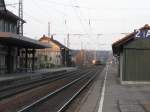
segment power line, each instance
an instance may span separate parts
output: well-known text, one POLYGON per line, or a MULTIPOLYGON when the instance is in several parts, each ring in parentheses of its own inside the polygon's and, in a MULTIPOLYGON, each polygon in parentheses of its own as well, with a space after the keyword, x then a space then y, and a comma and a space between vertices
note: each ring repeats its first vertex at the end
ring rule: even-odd
MULTIPOLYGON (((41 7, 41 5, 40 5, 34 0, 31 1, 34 2, 35 6, 37 6, 38 10, 40 6, 41 8, 40 8, 44 13, 48 11, 43 8, 45 7, 41 7)), ((63 12, 59 10, 55 9, 52 7, 50 7, 51 9, 56 11, 58 13, 64 16, 65 16, 67 15, 63 12)), ((48 4, 46 3, 46 5, 50 5, 48 4)))
MULTIPOLYGON (((93 33, 93 28, 92 28, 91 19, 88 20, 88 22, 86 21, 87 23, 85 23, 87 25, 87 28, 89 28, 88 33, 89 35, 88 36, 90 37, 90 34, 92 34, 93 33), (88 23, 88 24, 87 24, 88 23)), ((76 8, 79 10, 80 16, 82 16, 83 18, 88 18, 83 16, 84 16, 81 10, 81 7, 78 5, 78 3, 76 2, 76 0, 73 0, 75 4, 76 3, 76 8)), ((90 15, 90 11, 88 11, 89 15, 90 15)), ((90 18, 90 16, 89 17, 90 18)), ((85 22, 85 21, 84 21, 85 22)))
POLYGON ((61 3, 56 2, 52 1, 41 1, 44 2, 51 3, 56 5, 60 5, 66 7, 74 7, 72 5, 61 3))
MULTIPOLYGON (((28 12, 24 11, 25 15, 26 15, 30 18, 34 20, 34 22, 35 22, 42 25, 43 23, 44 22, 40 20, 32 15, 31 16, 28 12)), ((126 33, 121 33, 117 32, 119 33, 93 33, 92 35, 96 36, 97 34, 97 36, 106 35, 115 35, 120 34, 124 34, 126 33)), ((70 33, 70 36, 83 36, 88 35, 88 33, 70 33)), ((67 32, 66 34, 64 33, 56 33, 59 35, 67 35, 67 32)), ((15 10, 19 10, 15 7, 12 7, 10 4, 9 6, 15 9, 15 10)), ((64 23, 68 23, 67 22, 65 19, 66 22, 64 23)), ((55 35, 57 34, 55 33, 54 33, 55 35)))
MULTIPOLYGON (((33 21, 40 24, 44 24, 42 23, 44 22, 38 19, 32 15, 31 16, 28 12, 24 11, 24 14, 33 20, 35 20, 33 21)), ((17 8, 10 5, 10 7, 11 7, 16 10, 19 10, 17 8)))
POLYGON ((43 2, 52 3, 53 4, 62 6, 67 7, 73 7, 78 8, 91 9, 96 10, 96 8, 92 8, 84 6, 75 5, 71 5, 62 3, 60 3, 53 1, 41 1, 43 2))
POLYGON ((51 30, 50 32, 51 28, 51 24, 52 23, 48 22, 48 37, 51 37, 51 30))
MULTIPOLYGON (((73 6, 68 4, 60 3, 53 1, 45 1, 43 2, 48 2, 52 3, 56 5, 60 5, 66 7, 72 7, 81 8, 93 10, 99 10, 99 8, 91 7, 81 6, 77 5, 73 5, 73 6)), ((120 10, 118 11, 123 10, 150 10, 150 8, 109 8, 105 7, 107 8, 100 8, 103 10, 120 10)))
MULTIPOLYGON (((98 36, 103 34, 97 34, 95 35, 93 34, 93 29, 91 25, 91 20, 89 19, 88 22, 86 21, 86 24, 85 21, 84 22, 88 29, 88 32, 86 36, 87 36, 88 39, 90 37, 98 36), (88 23, 88 24, 87 24, 88 23)), ((79 5, 78 5, 78 3, 76 2, 76 0, 73 0, 76 6, 76 9, 78 9, 79 12, 81 17, 82 16, 83 18, 85 18, 81 10, 79 5)), ((86 43, 91 40, 86 40, 86 43)), ((88 11, 89 14, 91 13, 88 11)), ((87 18, 87 17, 86 17, 87 18)))
MULTIPOLYGON (((87 31, 86 30, 86 29, 82 21, 81 17, 78 13, 76 9, 76 7, 71 7, 73 8, 73 9, 76 13, 76 15, 82 28, 83 28, 84 32, 89 32, 87 31)), ((72 6, 74 6, 75 2, 74 4, 74 1, 71 2, 72 6)))

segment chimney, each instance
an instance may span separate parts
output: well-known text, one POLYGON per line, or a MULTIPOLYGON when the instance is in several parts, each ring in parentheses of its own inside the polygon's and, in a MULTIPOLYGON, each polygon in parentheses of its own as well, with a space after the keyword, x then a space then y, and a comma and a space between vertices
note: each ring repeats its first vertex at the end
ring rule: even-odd
POLYGON ((46 37, 44 33, 43 37, 46 37))
POLYGON ((145 24, 144 27, 145 29, 149 29, 150 27, 148 24, 145 24))

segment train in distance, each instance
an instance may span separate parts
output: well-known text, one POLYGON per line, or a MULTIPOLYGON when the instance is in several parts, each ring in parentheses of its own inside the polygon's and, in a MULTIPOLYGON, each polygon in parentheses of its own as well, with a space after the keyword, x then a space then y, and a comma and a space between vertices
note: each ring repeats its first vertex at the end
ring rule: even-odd
POLYGON ((92 60, 92 64, 95 65, 101 65, 103 63, 99 60, 92 60))

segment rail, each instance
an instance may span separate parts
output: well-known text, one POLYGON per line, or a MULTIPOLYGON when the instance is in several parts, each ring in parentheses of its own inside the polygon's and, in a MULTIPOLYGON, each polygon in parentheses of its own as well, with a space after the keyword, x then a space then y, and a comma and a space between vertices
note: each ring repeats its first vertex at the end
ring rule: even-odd
POLYGON ((0 100, 7 98, 11 96, 16 95, 18 94, 32 89, 38 87, 52 82, 66 77, 70 75, 72 75, 78 73, 79 71, 77 72, 73 71, 73 72, 64 73, 60 74, 55 75, 57 76, 48 77, 37 80, 24 83, 10 86, 2 89, 0 89, 0 100))
POLYGON ((91 73, 92 75, 93 71, 89 71, 91 72, 86 73, 80 77, 67 84, 60 88, 54 91, 38 100, 29 105, 18 111, 16 112, 30 112, 30 111, 32 112, 32 108, 33 110, 34 108, 39 106, 41 104, 48 100, 49 98, 54 96, 58 93, 59 93, 64 90, 73 85, 79 82, 80 81, 84 80, 83 79, 85 80, 88 76, 88 81, 82 85, 82 87, 75 93, 74 94, 70 99, 70 100, 65 103, 57 112, 61 112, 63 109, 64 111, 64 109, 77 95, 89 84, 96 76, 97 70, 91 78, 91 73), (89 77, 90 74, 90 79, 89 77))

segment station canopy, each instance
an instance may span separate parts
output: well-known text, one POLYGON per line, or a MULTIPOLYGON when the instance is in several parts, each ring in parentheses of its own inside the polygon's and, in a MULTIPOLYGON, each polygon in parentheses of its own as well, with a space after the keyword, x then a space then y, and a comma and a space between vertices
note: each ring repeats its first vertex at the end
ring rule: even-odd
POLYGON ((0 43, 4 45, 11 46, 19 47, 21 48, 25 48, 38 49, 49 48, 52 46, 45 44, 44 44, 36 40, 23 36, 18 35, 13 33, 4 32, 0 32, 0 43))

